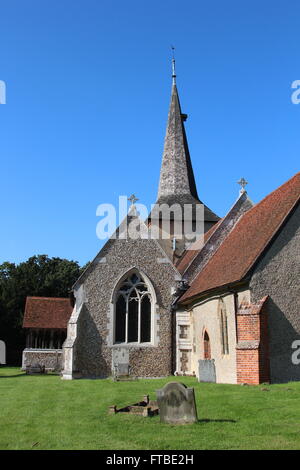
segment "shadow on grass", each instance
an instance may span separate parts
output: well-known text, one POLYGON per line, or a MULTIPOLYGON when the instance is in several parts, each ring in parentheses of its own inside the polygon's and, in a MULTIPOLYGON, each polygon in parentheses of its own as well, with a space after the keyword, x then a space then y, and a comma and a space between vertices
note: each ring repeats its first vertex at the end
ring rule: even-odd
POLYGON ((22 373, 24 374, 10 375, 0 375, 0 379, 8 378, 6 379, 13 378, 32 377, 59 377, 59 374, 53 374, 55 373, 47 374, 30 374, 22 373))
POLYGON ((207 423, 211 422, 220 423, 237 423, 237 421, 236 420, 228 419, 200 419, 199 418, 198 423, 207 423))
POLYGON ((24 374, 12 375, 0 375, 0 379, 9 378, 7 379, 11 378, 15 378, 24 377, 26 376, 25 372, 24 374))

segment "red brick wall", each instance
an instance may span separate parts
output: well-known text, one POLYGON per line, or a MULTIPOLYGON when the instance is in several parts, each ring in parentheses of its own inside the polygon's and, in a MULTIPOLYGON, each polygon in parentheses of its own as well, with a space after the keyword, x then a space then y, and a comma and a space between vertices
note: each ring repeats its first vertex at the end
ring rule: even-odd
POLYGON ((238 341, 245 341, 258 340, 259 338, 259 328, 260 328, 258 315, 246 315, 240 314, 242 315, 238 315, 238 341))
POLYGON ((267 315, 267 296, 256 304, 245 304, 241 305, 237 313, 237 383, 257 384, 270 381, 269 365, 268 334, 267 315))
POLYGON ((258 350, 237 350, 237 383, 241 383, 256 384, 260 383, 259 378, 259 354, 258 350))

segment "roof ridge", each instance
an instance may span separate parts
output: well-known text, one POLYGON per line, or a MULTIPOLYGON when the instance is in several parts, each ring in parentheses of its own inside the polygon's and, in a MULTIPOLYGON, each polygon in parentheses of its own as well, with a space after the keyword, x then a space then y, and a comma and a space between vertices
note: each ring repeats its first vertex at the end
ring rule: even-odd
POLYGON ((278 191, 283 187, 287 185, 292 182, 292 180, 296 179, 296 177, 300 177, 300 171, 294 175, 282 184, 269 193, 258 202, 253 205, 253 206, 248 212, 252 211, 255 208, 259 205, 263 203, 266 199, 270 198, 274 193, 278 191))
MULTIPOLYGON (((273 232, 268 239, 253 261, 245 269, 242 277, 244 277, 252 266, 255 264, 273 238, 278 232, 281 227, 291 212, 298 203, 300 198, 300 193, 298 197, 286 213, 284 213, 279 222, 276 226, 273 232)), ((297 172, 296 174, 284 183, 267 195, 260 201, 251 208, 248 212, 249 213, 264 203, 268 199, 272 197, 276 192, 280 192, 281 189, 291 183, 297 176, 300 177, 300 172, 297 172)), ((247 213, 246 213, 238 220, 242 222, 242 220, 247 213)))
POLYGON ((273 232, 268 239, 253 261, 247 267, 244 271, 242 277, 243 278, 247 273, 260 257, 273 238, 274 238, 289 215, 293 210, 299 202, 300 196, 300 194, 294 203, 290 208, 283 216, 279 223, 277 225, 273 232))

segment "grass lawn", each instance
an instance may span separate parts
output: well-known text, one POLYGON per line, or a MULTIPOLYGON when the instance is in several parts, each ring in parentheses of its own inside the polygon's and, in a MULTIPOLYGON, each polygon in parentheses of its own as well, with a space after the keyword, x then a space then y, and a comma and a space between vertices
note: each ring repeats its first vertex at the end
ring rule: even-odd
POLYGON ((246 386, 198 383, 195 378, 173 378, 124 382, 114 382, 110 379, 102 380, 84 380, 64 381, 57 375, 27 376, 17 368, 0 367, 0 395, 1 399, 0 424, 0 449, 126 449, 173 450, 218 449, 300 449, 300 382, 281 385, 246 386), (147 418, 123 414, 111 415, 107 413, 109 405, 115 404, 119 407, 139 401, 144 394, 149 394, 151 399, 156 399, 155 390, 161 387, 170 380, 177 380, 195 388, 199 422, 195 424, 179 426, 172 426, 160 423, 158 416, 147 418))

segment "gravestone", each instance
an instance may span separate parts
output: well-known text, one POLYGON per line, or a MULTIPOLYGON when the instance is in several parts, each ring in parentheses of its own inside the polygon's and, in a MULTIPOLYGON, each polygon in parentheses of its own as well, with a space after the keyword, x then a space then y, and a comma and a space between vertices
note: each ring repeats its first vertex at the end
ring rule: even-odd
POLYGON ((0 340, 0 364, 6 364, 6 346, 4 341, 0 340))
POLYGON ((184 384, 177 382, 170 382, 163 387, 163 388, 156 391, 160 417, 161 422, 172 424, 186 424, 198 422, 194 393, 194 389, 186 387, 184 384))
POLYGON ((115 365, 115 366, 117 373, 117 375, 121 376, 124 375, 129 375, 129 365, 128 363, 124 364, 120 363, 118 364, 115 365))
POLYGON ((216 382, 216 376, 215 363, 214 359, 203 359, 205 360, 200 360, 198 361, 199 367, 199 381, 202 382, 216 382))
POLYGON ((113 376, 116 378, 124 378, 129 377, 130 373, 129 358, 129 350, 126 348, 119 347, 121 348, 117 348, 113 349, 112 354, 112 364, 113 376))

